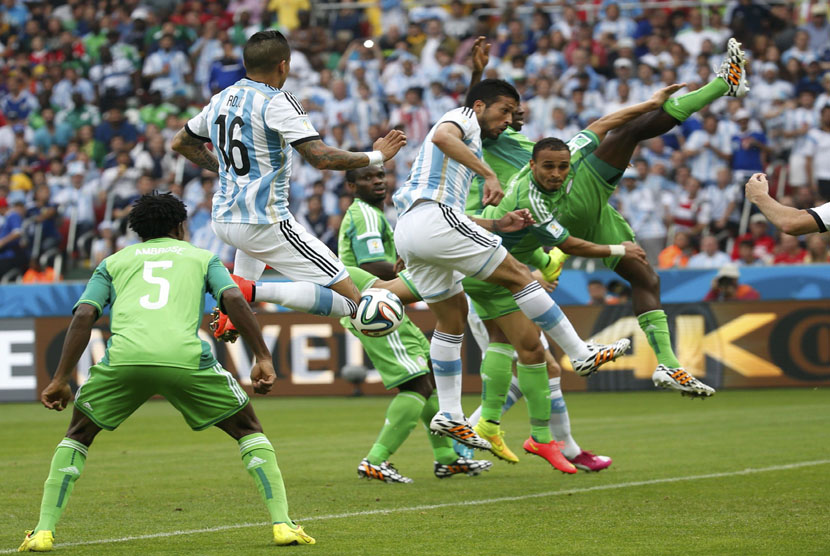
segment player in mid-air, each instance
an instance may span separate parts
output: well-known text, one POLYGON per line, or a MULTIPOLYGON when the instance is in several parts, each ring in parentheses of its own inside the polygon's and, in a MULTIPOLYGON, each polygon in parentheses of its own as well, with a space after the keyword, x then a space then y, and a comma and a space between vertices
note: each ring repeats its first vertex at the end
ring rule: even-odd
POLYGON ((570 323, 537 281, 532 278, 528 267, 508 254, 493 231, 513 232, 533 223, 527 210, 510 211, 498 220, 469 217, 463 213, 473 172, 484 177, 483 204, 498 204, 504 193, 495 173, 481 158, 481 138, 495 138, 506 129, 519 102, 519 94, 505 81, 490 79, 481 82, 471 88, 463 107, 447 112, 430 131, 416 158, 406 182, 393 197, 399 217, 395 233, 395 242, 416 287, 435 315, 437 322, 430 349, 440 408, 430 425, 434 432, 451 436, 461 442, 476 448, 491 449, 491 444, 473 431, 461 408, 461 346, 468 306, 460 282, 463 277, 475 277, 507 288, 524 314, 540 327, 574 359, 593 359, 594 353, 578 336, 570 323))
MULTIPOLYGON (((373 152, 350 152, 328 146, 323 142, 296 98, 290 92, 282 90, 290 69, 290 48, 284 36, 274 29, 253 34, 244 45, 243 55, 246 77, 212 97, 208 105, 179 131, 172 143, 174 149, 202 168, 218 173, 220 186, 214 197, 212 216, 213 228, 219 238, 237 248, 234 272, 243 278, 257 280, 268 264, 295 282, 269 286, 291 294, 295 309, 338 317, 353 315, 360 300, 360 294, 340 261, 325 245, 296 222, 287 207, 293 148, 317 169, 345 170, 381 165, 396 154, 406 142, 404 133, 394 130, 375 142, 373 152), (207 142, 212 143, 218 158, 205 147, 207 142)), ((213 333, 219 338, 233 327, 225 315, 220 315, 213 333)))
MULTIPOLYGON (((565 149, 556 151, 548 149, 545 158, 554 157, 543 164, 549 181, 540 185, 553 208, 552 216, 575 237, 602 244, 618 244, 624 241, 634 241, 634 234, 627 222, 607 203, 639 142, 663 134, 721 96, 744 97, 749 90, 745 72, 746 58, 737 41, 729 39, 726 57, 713 81, 692 93, 669 99, 659 107, 620 122, 604 138, 587 129, 569 140, 565 149)), ((633 307, 639 323, 658 361, 658 365, 652 377, 655 385, 676 390, 693 397, 709 397, 716 391, 689 374, 681 365, 673 351, 666 316, 660 305, 659 276, 649 264, 635 259, 623 260, 616 254, 604 259, 604 263, 631 284, 633 307)), ((526 179, 531 171, 529 164, 531 153, 525 145, 505 143, 501 146, 490 144, 487 149, 509 166, 515 167, 524 158, 528 162, 521 169, 526 179)), ((474 58, 478 76, 486 64, 487 45, 474 58)), ((552 280, 556 275, 556 261, 549 259, 546 277, 552 280)))
POLYGON ((237 440, 243 464, 252 477, 270 513, 275 544, 312 544, 316 541, 290 520, 284 486, 273 447, 265 436, 248 397, 233 377, 214 359, 209 345, 201 340, 197 333, 203 314, 204 294, 207 290, 233 319, 256 359, 250 377, 255 393, 268 393, 275 381, 271 356, 251 310, 219 259, 211 252, 197 248, 184 241, 187 212, 183 203, 169 194, 143 196, 136 201, 129 216, 129 225, 143 240, 105 259, 96 269, 75 307, 54 378, 40 395, 45 408, 62 411, 71 398, 69 380, 90 338, 91 328, 109 304, 111 336, 104 358, 90 369, 88 379, 76 393, 73 414, 66 436, 57 446, 44 488, 39 520, 34 530, 28 531, 19 551, 51 551, 56 525, 83 470, 89 447, 100 430, 114 430, 153 395, 162 395, 180 411, 188 425, 196 431, 216 426, 237 440))

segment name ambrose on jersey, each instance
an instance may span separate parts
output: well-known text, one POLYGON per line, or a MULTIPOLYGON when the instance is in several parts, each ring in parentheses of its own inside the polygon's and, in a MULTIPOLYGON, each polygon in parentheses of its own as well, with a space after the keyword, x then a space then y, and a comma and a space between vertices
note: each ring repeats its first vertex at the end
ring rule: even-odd
POLYGON ((177 255, 181 255, 184 250, 184 247, 147 247, 143 248, 137 248, 135 252, 135 256, 144 255, 155 255, 167 253, 172 253, 177 255))

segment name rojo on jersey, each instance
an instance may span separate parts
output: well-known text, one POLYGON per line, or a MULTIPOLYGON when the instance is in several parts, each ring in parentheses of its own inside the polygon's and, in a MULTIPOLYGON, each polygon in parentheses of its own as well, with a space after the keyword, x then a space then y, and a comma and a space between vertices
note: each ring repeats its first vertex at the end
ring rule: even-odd
POLYGON ((289 218, 288 199, 293 147, 320 137, 299 102, 291 93, 277 89, 263 83, 244 78, 212 97, 208 105, 185 125, 185 130, 193 136, 213 144, 219 163, 219 189, 213 197, 212 220, 219 222, 257 224, 275 223, 289 218))
POLYGON ((439 125, 449 122, 455 124, 462 132, 462 140, 478 158, 482 158, 481 128, 472 108, 462 107, 447 112, 430 130, 418 153, 405 183, 395 194, 393 198, 398 215, 402 215, 409 210, 416 201, 426 199, 442 203, 463 213, 465 205, 474 172, 462 164, 447 156, 431 141, 439 125))

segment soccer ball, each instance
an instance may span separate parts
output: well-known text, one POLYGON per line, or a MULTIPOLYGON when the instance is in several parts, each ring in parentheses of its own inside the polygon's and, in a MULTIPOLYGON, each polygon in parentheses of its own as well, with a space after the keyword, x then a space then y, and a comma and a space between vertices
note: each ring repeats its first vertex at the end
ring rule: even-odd
POLYGON ((395 331, 400 325, 404 317, 404 307, 398 296, 387 290, 379 288, 369 288, 364 291, 355 316, 350 319, 353 326, 362 334, 372 337, 379 337, 387 335, 395 331))

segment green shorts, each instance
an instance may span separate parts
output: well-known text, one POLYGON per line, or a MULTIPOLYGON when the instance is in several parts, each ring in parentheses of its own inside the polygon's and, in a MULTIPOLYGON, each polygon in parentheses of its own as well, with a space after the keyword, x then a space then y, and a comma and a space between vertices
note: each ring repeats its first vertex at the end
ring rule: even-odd
POLYGON ((77 391, 74 406, 102 429, 113 430, 151 397, 158 394, 164 396, 183 416, 188 425, 194 430, 203 430, 229 417, 244 408, 249 401, 248 396, 233 376, 218 364, 210 368, 194 370, 174 367, 132 366, 113 366, 98 364, 90 368, 89 378, 77 391))
POLYGON ((470 298, 474 309, 479 318, 484 321, 494 319, 520 310, 513 297, 510 291, 503 287, 483 281, 472 278, 466 278, 461 282, 465 292, 470 298))
MULTIPOLYGON (((608 204, 608 200, 615 190, 622 172, 598 158, 592 152, 577 171, 570 190, 559 202, 557 219, 574 237, 600 244, 612 245, 627 241, 635 241, 634 232, 626 221, 613 207, 608 204)), ((614 269, 622 257, 610 256, 603 259, 603 263, 610 269, 614 269)))
POLYGON ((414 378, 431 372, 428 365, 430 346, 429 342, 422 331, 406 316, 400 326, 394 333, 379 337, 369 337, 357 332, 346 317, 340 320, 342 325, 358 338, 374 366, 378 371, 386 389, 395 388, 414 378))

